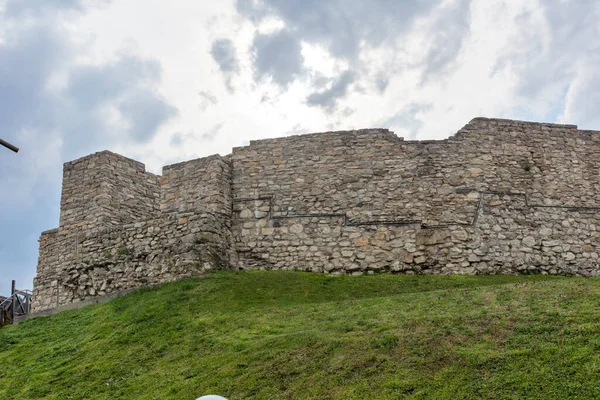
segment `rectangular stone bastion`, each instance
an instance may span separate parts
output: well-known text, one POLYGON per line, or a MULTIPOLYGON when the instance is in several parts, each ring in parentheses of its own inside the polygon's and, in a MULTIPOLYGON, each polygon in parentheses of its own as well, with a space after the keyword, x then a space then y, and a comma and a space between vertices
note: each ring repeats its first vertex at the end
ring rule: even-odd
POLYGON ((406 141, 384 128, 319 133, 253 141, 225 156, 216 155, 163 167, 162 177, 146 172, 143 164, 105 150, 64 164, 59 228, 41 233, 33 306, 33 312, 48 310, 74 302, 203 273, 213 269, 299 270, 335 274, 389 272, 413 274, 507 274, 532 273, 593 276, 600 274, 600 132, 580 130, 575 126, 476 117, 449 139, 432 141, 406 141))

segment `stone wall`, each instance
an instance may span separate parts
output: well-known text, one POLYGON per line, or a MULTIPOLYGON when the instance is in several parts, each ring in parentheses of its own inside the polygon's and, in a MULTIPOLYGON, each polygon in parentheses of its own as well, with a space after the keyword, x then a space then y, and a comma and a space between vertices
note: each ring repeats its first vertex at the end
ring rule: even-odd
POLYGON ((249 146, 234 149, 232 156, 234 175, 234 235, 240 268, 271 268, 334 272, 405 271, 415 273, 497 273, 540 272, 589 275, 597 272, 595 218, 600 174, 598 132, 580 131, 574 126, 476 118, 450 139, 439 141, 403 141, 384 129, 307 135, 251 142, 249 146), (579 228, 565 231, 563 224, 579 228))
POLYGON ((476 206, 472 221, 428 227, 417 221, 378 223, 350 223, 344 215, 322 215, 270 218, 270 199, 237 202, 234 226, 237 230, 236 241, 239 259, 238 268, 285 269, 332 273, 402 272, 411 274, 486 273, 541 273, 592 276, 599 274, 600 219, 597 214, 598 209, 587 208, 529 205, 524 195, 514 193, 472 192, 476 206))
MULTIPOLYGON (((87 224, 83 230, 83 225, 63 227, 42 233, 40 240, 40 250, 37 273, 34 283, 33 311, 37 312, 98 295, 104 295, 144 285, 165 282, 199 273, 208 269, 228 268, 231 263, 231 173, 229 165, 219 155, 180 164, 164 167, 160 190, 156 195, 143 197, 155 200, 155 208, 146 208, 153 212, 128 224, 107 224, 103 227, 87 224)), ((112 189, 130 193, 146 183, 115 179, 112 189)), ((90 186, 98 186, 93 177, 99 176, 99 180, 105 179, 103 175, 92 175, 84 169, 81 176, 68 175, 69 180, 88 179, 90 186)))
POLYGON ((145 171, 145 165, 139 162, 108 151, 103 151, 63 164, 63 181, 61 199, 60 227, 64 230, 78 229, 83 230, 116 226, 142 219, 157 217, 159 209, 159 177, 145 171))
POLYGON ((224 158, 218 155, 176 164, 164 167, 161 180, 160 203, 160 209, 162 213, 174 213, 179 215, 191 212, 216 212, 231 215, 231 166, 224 158))
POLYGON ((598 263, 600 240, 600 132, 578 130, 576 126, 476 118, 448 139, 436 141, 406 141, 385 129, 330 132, 254 141, 224 157, 218 155, 165 167, 161 178, 144 172, 143 165, 105 151, 65 165, 60 229, 42 233, 34 308, 42 309, 117 290, 174 279, 211 268, 259 269, 287 269, 331 273, 401 272, 406 273, 541 273, 590 276, 600 274, 598 263), (122 204, 132 196, 135 201, 129 209, 122 204), (91 206, 90 217, 82 212, 91 206))

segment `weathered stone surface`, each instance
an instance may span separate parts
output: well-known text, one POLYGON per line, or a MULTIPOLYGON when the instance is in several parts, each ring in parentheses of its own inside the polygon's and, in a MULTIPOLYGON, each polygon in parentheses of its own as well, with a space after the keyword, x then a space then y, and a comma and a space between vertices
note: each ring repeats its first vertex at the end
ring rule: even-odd
POLYGON ((137 287, 141 285, 165 282, 199 273, 207 269, 228 268, 234 260, 231 226, 231 167, 221 156, 215 156, 165 167, 162 179, 145 172, 143 164, 109 152, 101 152, 66 164, 63 184, 60 228, 44 232, 41 236, 37 275, 34 281, 33 311, 39 311, 93 296, 137 287), (88 191, 112 181, 111 192, 119 194, 112 199, 129 199, 130 204, 113 203, 100 207, 89 200, 88 191), (143 203, 139 208, 131 207, 143 203))
POLYGON ((524 238, 523 237, 522 244, 523 246, 529 248, 530 248, 534 247, 536 243, 536 239, 534 237, 528 236, 524 238))
POLYGON ((582 251, 586 253, 592 253, 594 252, 594 248, 593 246, 589 244, 586 244, 582 246, 582 251))
POLYGON ((552 229, 548 228, 541 228, 539 232, 541 236, 548 236, 552 235, 552 229))
POLYGON ((432 230, 422 230, 418 232, 417 237, 417 244, 424 245, 430 245, 444 243, 450 234, 445 230, 436 230, 430 229, 432 230))
POLYGON ((600 132, 577 130, 576 126, 475 118, 450 139, 435 141, 404 141, 385 129, 330 132, 254 141, 224 157, 217 155, 164 167, 162 177, 146 173, 143 164, 109 152, 101 152, 65 164, 59 228, 41 234, 37 276, 34 283, 34 310, 41 310, 99 294, 176 279, 213 268, 278 269, 357 274, 385 271, 413 274, 468 273, 542 273, 591 276, 599 275, 600 201, 600 132))
POLYGON ((355 247, 359 247, 366 246, 369 242, 369 238, 367 237, 361 237, 356 239, 355 239, 353 243, 355 247))
POLYGON ((451 235, 454 240, 464 241, 468 240, 469 236, 467 231, 460 229, 459 230, 453 231, 451 235))

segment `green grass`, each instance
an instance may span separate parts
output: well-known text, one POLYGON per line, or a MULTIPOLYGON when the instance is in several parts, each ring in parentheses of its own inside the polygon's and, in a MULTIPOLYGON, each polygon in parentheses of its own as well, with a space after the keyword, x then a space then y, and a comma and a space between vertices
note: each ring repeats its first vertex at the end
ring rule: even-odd
POLYGON ((286 272, 215 272, 202 279, 185 280, 153 289, 142 289, 126 297, 49 317, 33 319, 0 329, 0 399, 191 399, 213 392, 232 399, 396 399, 400 398, 465 399, 525 399, 600 398, 600 279, 523 276, 410 276, 387 275, 334 277, 318 274, 286 272))

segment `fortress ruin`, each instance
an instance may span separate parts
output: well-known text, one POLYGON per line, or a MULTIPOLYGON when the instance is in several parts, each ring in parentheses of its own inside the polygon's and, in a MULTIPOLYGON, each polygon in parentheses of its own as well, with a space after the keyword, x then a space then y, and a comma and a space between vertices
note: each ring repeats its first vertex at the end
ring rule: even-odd
POLYGON ((406 141, 385 129, 328 132, 253 141, 224 157, 217 155, 163 167, 162 177, 146 172, 143 164, 105 150, 64 164, 59 228, 42 233, 34 292, 33 311, 41 311, 96 296, 106 295, 147 284, 161 283, 215 269, 284 269, 331 273, 357 273, 390 272, 424 274, 500 274, 533 273, 592 276, 600 274, 600 131, 578 130, 576 126, 481 118, 475 118, 449 139, 434 141, 406 141))

